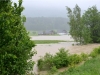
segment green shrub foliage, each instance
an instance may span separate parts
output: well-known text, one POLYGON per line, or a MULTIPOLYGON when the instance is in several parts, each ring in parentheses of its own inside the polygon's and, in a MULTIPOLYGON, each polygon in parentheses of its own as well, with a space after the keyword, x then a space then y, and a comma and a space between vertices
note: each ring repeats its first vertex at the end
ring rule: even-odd
POLYGON ((0 75, 25 75, 26 73, 27 72, 31 70, 33 66, 34 63, 31 59, 30 61, 31 57, 36 53, 33 51, 32 52, 32 47, 34 47, 35 46, 33 42, 30 39, 26 30, 24 26, 24 23, 26 19, 25 17, 21 15, 21 12, 25 9, 22 6, 22 0, 19 0, 19 1, 18 5, 17 3, 12 3, 11 0, 1 0, 0 3, 0 75))
POLYGON ((45 56, 38 60, 38 66, 39 70, 49 70, 53 65, 53 55, 49 54, 51 53, 46 53, 45 56))
POLYGON ((69 63, 70 65, 74 65, 80 63, 82 60, 81 56, 76 54, 72 54, 74 55, 70 55, 69 58, 69 63))
POLYGON ((60 68, 63 67, 68 66, 68 50, 67 52, 64 48, 60 48, 62 49, 59 49, 59 53, 58 51, 54 57, 53 62, 56 67, 56 68, 60 68))
POLYGON ((96 48, 90 53, 91 58, 92 57, 95 57, 100 54, 100 47, 96 48))
POLYGON ((49 53, 46 53, 46 55, 38 60, 38 64, 39 70, 49 70, 53 67, 56 67, 57 69, 63 67, 68 66, 68 51, 67 51, 63 48, 59 49, 59 52, 55 53, 57 54, 55 55, 54 56, 49 53))
POLYGON ((57 71, 57 69, 65 67, 69 67, 69 71, 73 71, 75 68, 76 64, 78 64, 82 62, 83 61, 89 60, 91 57, 95 57, 99 55, 100 55, 100 47, 93 49, 93 51, 89 54, 82 53, 80 54, 69 54, 67 49, 66 51, 64 48, 59 49, 59 53, 58 51, 55 55, 51 55, 50 53, 46 53, 46 55, 45 56, 40 58, 38 61, 38 66, 40 71, 43 70, 48 70, 52 73, 58 72, 57 71))
POLYGON ((60 51, 58 52, 54 55, 52 55, 48 53, 46 53, 46 55, 38 60, 38 64, 39 70, 50 70, 53 68, 51 67, 56 67, 58 69, 64 67, 68 67, 70 65, 74 65, 79 63, 83 60, 87 58, 83 58, 86 57, 84 53, 84 57, 81 53, 81 55, 74 54, 72 55, 68 53, 68 50, 66 50, 63 48, 62 48, 58 50, 60 51))

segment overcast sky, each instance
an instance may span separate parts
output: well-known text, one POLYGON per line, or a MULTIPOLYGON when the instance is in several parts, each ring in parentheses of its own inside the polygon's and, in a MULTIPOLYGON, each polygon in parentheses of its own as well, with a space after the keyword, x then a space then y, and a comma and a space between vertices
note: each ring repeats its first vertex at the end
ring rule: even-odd
MULTIPOLYGON (((74 8, 77 3, 82 10, 86 10, 87 8, 92 6, 95 5, 96 5, 99 10, 100 8, 100 0, 23 0, 23 5, 25 8, 24 12, 22 13, 25 15, 29 17, 42 17, 40 16, 49 17, 54 17, 52 16, 57 17, 64 17, 66 15, 67 17, 66 13, 67 13, 65 6, 67 6, 71 8, 74 8)), ((14 2, 18 2, 18 0, 13 0, 14 2)))

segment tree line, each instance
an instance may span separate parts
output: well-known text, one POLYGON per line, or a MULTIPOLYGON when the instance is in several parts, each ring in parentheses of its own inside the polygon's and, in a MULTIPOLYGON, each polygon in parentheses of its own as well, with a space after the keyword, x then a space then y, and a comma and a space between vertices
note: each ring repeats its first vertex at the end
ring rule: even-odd
POLYGON ((93 6, 89 8, 82 14, 81 13, 81 9, 76 3, 76 6, 72 9, 68 7, 66 7, 67 11, 67 15, 69 19, 68 25, 69 23, 70 27, 70 33, 76 42, 80 42, 80 44, 95 43, 100 43, 100 13, 97 8, 96 6, 93 6))

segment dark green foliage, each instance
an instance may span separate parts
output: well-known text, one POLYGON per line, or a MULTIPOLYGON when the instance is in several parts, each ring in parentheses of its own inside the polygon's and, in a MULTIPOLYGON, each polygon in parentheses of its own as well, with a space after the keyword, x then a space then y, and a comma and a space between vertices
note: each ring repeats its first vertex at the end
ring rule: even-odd
POLYGON ((87 9, 83 15, 81 15, 81 10, 79 6, 77 4, 74 9, 73 8, 73 12, 69 7, 67 7, 69 22, 68 23, 70 26, 70 33, 72 37, 73 37, 76 42, 80 42, 80 44, 95 43, 100 43, 100 13, 96 7, 97 6, 92 6, 92 7, 87 9))
POLYGON ((60 48, 62 49, 59 49, 59 53, 58 51, 54 57, 53 62, 56 67, 56 68, 67 67, 69 62, 68 59, 68 50, 67 52, 64 48, 60 48))
POLYGON ((13 7, 12 4, 11 0, 7 0, 9 1, 0 1, 0 75, 21 75, 25 74, 31 70, 34 64, 34 63, 31 59, 31 57, 36 53, 33 51, 31 51, 33 46, 35 46, 33 42, 34 41, 31 41, 25 28, 23 24, 24 24, 25 20, 25 17, 23 17, 22 18, 21 13, 24 9, 22 6, 22 0, 19 0, 19 2, 17 5, 15 2, 13 7))
POLYGON ((67 52, 69 51, 67 51, 63 48, 59 49, 59 53, 58 51, 55 55, 53 55, 46 53, 46 55, 38 60, 38 66, 39 70, 51 70, 53 67, 55 71, 55 68, 60 69, 58 68, 67 67, 70 66, 68 65, 73 66, 77 64, 86 59, 85 57, 87 56, 84 54, 79 55, 75 54, 72 55, 67 52))
POLYGON ((60 68, 63 67, 68 66, 68 51, 66 51, 64 50, 66 49, 62 48, 58 50, 60 51, 57 53, 55 53, 57 54, 53 56, 53 55, 46 53, 46 55, 42 58, 38 60, 38 66, 40 70, 50 70, 51 68, 55 66, 56 68, 60 68), (46 69, 44 69, 44 68, 45 68, 46 69))
POLYGON ((53 61, 53 55, 52 55, 48 53, 46 53, 44 57, 38 60, 38 66, 39 70, 48 70, 52 68, 54 64, 53 61))
POLYGON ((100 60, 100 55, 99 57, 100 53, 100 47, 96 48, 93 50, 94 51, 90 53, 90 56, 89 54, 81 53, 80 55, 76 54, 69 54, 68 51, 67 51, 63 48, 59 49, 59 52, 56 53, 56 55, 52 55, 48 53, 43 57, 38 60, 38 64, 39 70, 47 70, 53 74, 58 71, 56 70, 63 67, 67 67, 69 68, 68 71, 65 71, 59 74, 60 75, 67 75, 65 74, 71 75, 75 74, 76 75, 81 75, 82 73, 82 75, 86 74, 85 75, 91 74, 90 75, 93 73, 94 74, 100 73, 99 71, 100 69, 98 68, 100 68, 99 64, 100 60), (86 61, 86 62, 85 64, 81 66, 80 64, 84 62, 82 61, 86 61), (75 66, 78 64, 79 64, 79 67, 75 66), (94 59, 94 58, 91 57, 98 57, 94 59), (84 74, 83 74, 83 70, 84 72, 84 74), (96 68, 97 66, 97 70, 96 68), (93 65, 94 64, 96 65, 93 65))
POLYGON ((83 24, 85 25, 90 32, 89 34, 93 43, 99 43, 100 41, 100 13, 96 7, 97 6, 92 6, 92 7, 87 9, 83 15, 82 17, 84 18, 83 24))

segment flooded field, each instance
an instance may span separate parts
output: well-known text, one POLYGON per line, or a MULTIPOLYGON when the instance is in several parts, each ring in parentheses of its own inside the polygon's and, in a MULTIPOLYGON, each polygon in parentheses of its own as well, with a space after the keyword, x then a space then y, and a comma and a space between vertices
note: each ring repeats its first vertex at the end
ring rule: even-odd
MULTIPOLYGON (((75 54, 79 54, 83 52, 85 53, 89 53, 96 47, 100 46, 100 44, 91 44, 79 46, 75 45, 73 46, 71 45, 76 43, 74 42, 60 42, 62 43, 50 44, 37 44, 37 46, 33 48, 34 51, 34 48, 37 52, 38 53, 34 56, 33 57, 32 59, 36 62, 37 62, 37 60, 41 57, 39 56, 43 56, 46 54, 44 53, 49 53, 54 54, 59 51, 60 48, 66 48, 64 49, 69 50, 69 53, 73 54, 77 53, 75 54)), ((72 36, 65 35, 63 36, 34 36, 30 39, 33 40, 63 40, 72 41, 74 40, 70 37, 72 36)), ((35 71, 33 72, 38 73, 38 69, 35 63, 34 70, 35 71)), ((40 75, 43 73, 41 71, 41 74, 40 75)))
POLYGON ((31 40, 60 40, 69 41, 73 41, 72 37, 69 35, 64 35, 60 36, 31 36, 31 40))

